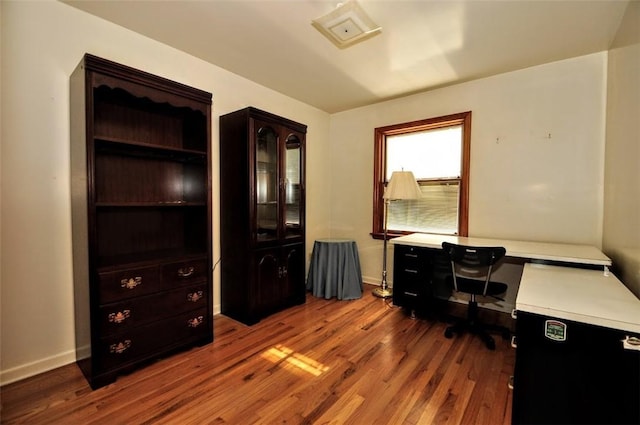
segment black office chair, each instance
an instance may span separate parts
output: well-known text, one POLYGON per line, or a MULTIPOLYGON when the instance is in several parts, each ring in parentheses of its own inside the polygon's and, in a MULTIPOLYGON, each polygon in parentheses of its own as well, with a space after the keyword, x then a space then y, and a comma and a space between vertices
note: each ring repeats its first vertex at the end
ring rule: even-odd
POLYGON ((504 247, 476 247, 452 244, 444 241, 442 246, 451 263, 452 275, 451 280, 455 291, 470 294, 470 300, 468 305, 467 318, 459 321, 445 330, 445 337, 452 338, 454 333, 461 333, 467 330, 481 337, 489 350, 495 349, 495 340, 489 335, 488 331, 500 332, 505 339, 510 338, 510 331, 505 327, 481 323, 478 319, 478 309, 476 296, 485 296, 500 299, 498 295, 506 292, 508 286, 504 283, 491 281, 491 275, 494 264, 500 260, 506 252, 504 247))

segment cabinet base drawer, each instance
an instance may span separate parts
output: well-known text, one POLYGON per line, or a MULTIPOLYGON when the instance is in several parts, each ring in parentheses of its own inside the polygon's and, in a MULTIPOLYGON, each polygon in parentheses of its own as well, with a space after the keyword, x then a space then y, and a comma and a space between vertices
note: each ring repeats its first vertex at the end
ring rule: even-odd
POLYGON ((194 286, 186 287, 142 297, 137 297, 132 299, 106 305, 100 307, 100 327, 101 337, 125 331, 132 328, 166 318, 181 313, 207 306, 208 295, 206 283, 194 286))
POLYGON ((108 370, 123 367, 133 362, 157 355, 193 341, 204 338, 211 332, 211 318, 207 316, 207 308, 202 308, 130 330, 101 340, 98 352, 97 366, 99 370, 108 370))
POLYGON ((100 297, 100 302, 104 304, 131 297, 154 293, 160 289, 160 270, 158 266, 153 266, 99 273, 100 297))
POLYGON ((195 283, 206 279, 207 277, 208 262, 206 258, 196 258, 194 259, 166 264, 162 268, 162 281, 165 289, 170 289, 174 287, 195 283))

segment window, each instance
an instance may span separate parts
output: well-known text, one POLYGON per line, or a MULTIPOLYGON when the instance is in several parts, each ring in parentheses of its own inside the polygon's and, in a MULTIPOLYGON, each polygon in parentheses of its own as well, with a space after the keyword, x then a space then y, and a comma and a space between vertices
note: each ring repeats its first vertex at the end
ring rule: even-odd
POLYGON ((374 169, 373 236, 379 239, 383 234, 384 208, 383 193, 393 171, 412 171, 421 189, 422 197, 416 200, 399 200, 390 202, 388 206, 388 234, 392 236, 417 232, 468 236, 468 193, 470 149, 471 111, 452 115, 383 127, 375 128, 375 160, 374 169))

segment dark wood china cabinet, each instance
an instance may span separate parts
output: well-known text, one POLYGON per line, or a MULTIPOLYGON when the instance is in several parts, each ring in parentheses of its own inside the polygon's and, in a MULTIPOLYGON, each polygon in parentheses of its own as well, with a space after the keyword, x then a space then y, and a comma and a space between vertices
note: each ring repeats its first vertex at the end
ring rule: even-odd
POLYGON ((221 298, 222 313, 246 324, 252 324, 277 311, 305 302, 305 147, 306 125, 250 107, 220 117, 221 298))
POLYGON ((211 94, 200 90, 87 54, 71 77, 71 147, 72 213, 76 340, 76 361, 93 389, 112 382, 118 375, 144 363, 177 350, 213 341, 210 160, 211 117, 211 94))

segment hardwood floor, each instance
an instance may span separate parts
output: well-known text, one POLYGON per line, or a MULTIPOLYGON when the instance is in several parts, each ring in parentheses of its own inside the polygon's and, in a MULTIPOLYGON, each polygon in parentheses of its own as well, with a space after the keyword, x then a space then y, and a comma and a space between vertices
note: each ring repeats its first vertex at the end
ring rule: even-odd
POLYGON ((178 354, 121 377, 110 385, 92 392, 75 363, 1 388, 1 418, 3 424, 391 424, 511 424, 511 392, 506 384, 513 372, 515 353, 508 342, 496 336, 496 351, 488 351, 479 339, 468 335, 446 339, 443 335, 446 323, 431 319, 410 319, 405 312, 386 301, 372 296, 367 286, 363 298, 355 301, 324 300, 308 295, 306 304, 289 309, 249 327, 222 316, 215 316, 214 343, 178 354))

